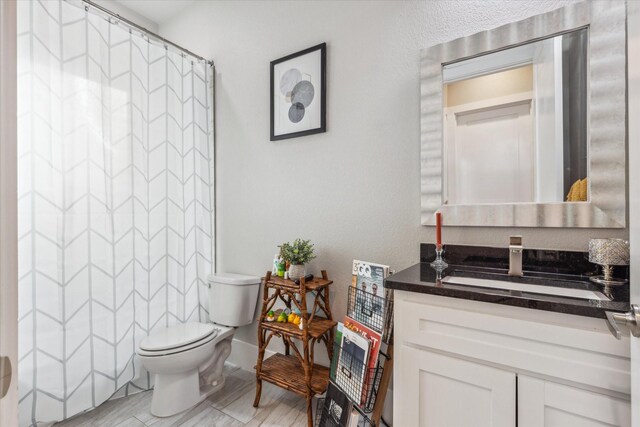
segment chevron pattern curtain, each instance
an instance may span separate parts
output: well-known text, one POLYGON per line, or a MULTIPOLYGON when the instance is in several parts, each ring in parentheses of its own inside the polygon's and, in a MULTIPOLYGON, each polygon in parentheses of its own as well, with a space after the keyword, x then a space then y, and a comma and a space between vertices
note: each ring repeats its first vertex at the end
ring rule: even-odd
POLYGON ((149 377, 136 362, 135 351, 141 338, 158 328, 184 321, 208 320, 206 277, 213 269, 213 209, 212 70, 207 64, 175 52, 81 5, 59 0, 19 1, 19 142, 19 293, 20 305, 19 358, 20 420, 22 426, 61 420, 97 406, 109 398, 152 387, 149 377))

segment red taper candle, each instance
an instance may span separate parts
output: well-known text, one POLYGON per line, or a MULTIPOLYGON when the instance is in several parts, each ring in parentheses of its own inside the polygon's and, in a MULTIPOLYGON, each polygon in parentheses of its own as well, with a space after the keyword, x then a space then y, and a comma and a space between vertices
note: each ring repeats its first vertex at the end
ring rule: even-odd
POLYGON ((442 221, 442 217, 441 212, 436 212, 436 246, 439 248, 443 247, 442 246, 441 233, 442 221))

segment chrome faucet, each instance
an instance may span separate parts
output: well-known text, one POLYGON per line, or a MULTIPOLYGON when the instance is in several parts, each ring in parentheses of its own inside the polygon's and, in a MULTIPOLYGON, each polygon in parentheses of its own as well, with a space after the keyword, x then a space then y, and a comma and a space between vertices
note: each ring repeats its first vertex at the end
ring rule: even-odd
POLYGON ((508 274, 512 276, 523 276, 522 263, 522 254, 523 250, 522 241, 522 236, 510 236, 509 251, 509 269, 508 274))

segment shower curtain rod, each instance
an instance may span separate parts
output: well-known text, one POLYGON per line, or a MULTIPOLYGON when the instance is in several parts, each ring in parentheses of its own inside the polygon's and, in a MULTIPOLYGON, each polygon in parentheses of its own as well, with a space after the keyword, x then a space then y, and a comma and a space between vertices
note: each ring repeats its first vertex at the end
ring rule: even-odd
POLYGON ((141 32, 149 37, 161 42, 166 45, 170 45, 178 50, 205 62, 213 67, 214 62, 198 55, 181 46, 176 44, 149 30, 125 18, 120 15, 109 10, 89 0, 82 0, 83 3, 88 6, 96 9, 112 17, 141 32))

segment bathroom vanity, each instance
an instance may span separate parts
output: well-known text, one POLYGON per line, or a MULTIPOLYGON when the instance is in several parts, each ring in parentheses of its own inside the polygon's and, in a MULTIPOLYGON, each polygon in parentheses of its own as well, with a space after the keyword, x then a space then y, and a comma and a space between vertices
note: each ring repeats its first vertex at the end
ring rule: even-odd
POLYGON ((540 250, 523 250, 524 277, 508 277, 508 249, 459 246, 445 246, 445 258, 450 266, 440 273, 429 266, 435 255, 434 245, 421 245, 421 262, 388 278, 385 285, 394 290, 395 307, 394 327, 395 333, 394 424, 404 426, 589 426, 593 425, 630 426, 630 354, 628 338, 617 339, 609 328, 605 312, 621 312, 629 310, 628 287, 621 287, 609 296, 603 294, 600 287, 589 281, 588 276, 595 268, 587 262, 584 253, 540 250))

